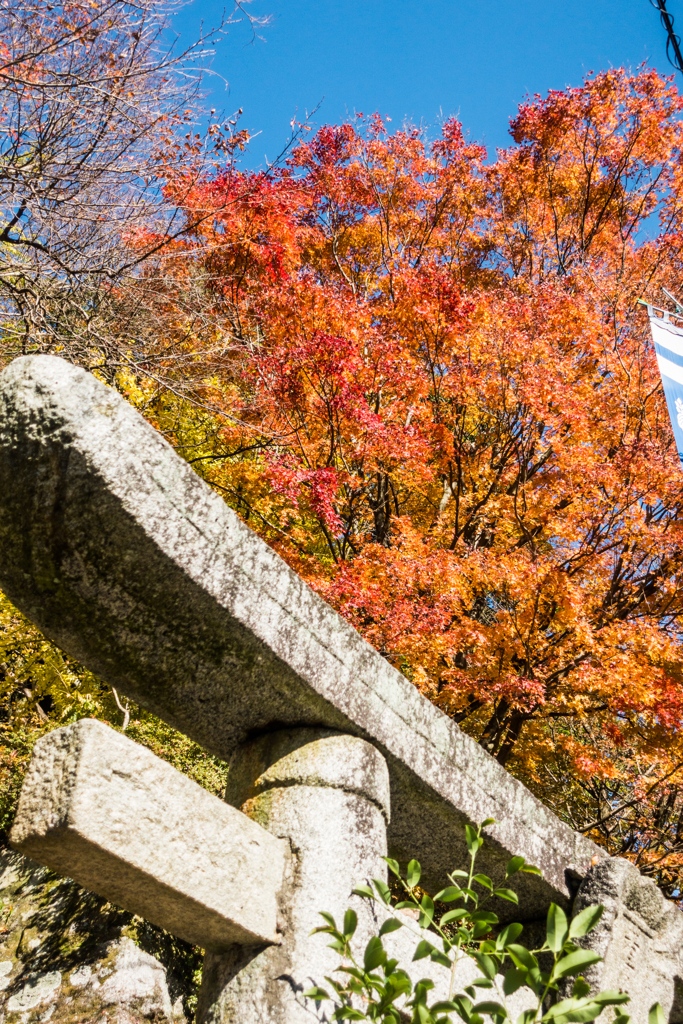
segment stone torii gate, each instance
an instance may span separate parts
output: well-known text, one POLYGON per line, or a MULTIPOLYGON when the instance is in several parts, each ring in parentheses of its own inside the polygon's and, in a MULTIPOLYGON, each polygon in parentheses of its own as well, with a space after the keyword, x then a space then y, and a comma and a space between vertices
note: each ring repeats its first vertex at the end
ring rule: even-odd
MULTIPOLYGON (((23 791, 11 841, 19 850, 208 950, 199 1007, 201 1021, 292 1024, 315 1019, 315 1007, 300 994, 337 965, 322 936, 310 936, 320 909, 339 914, 354 901, 350 891, 364 876, 382 877, 384 854, 421 860, 426 887, 441 888, 448 871, 466 861, 462 826, 492 816, 479 867, 498 881, 510 856, 521 855, 542 873, 515 877, 520 906, 505 905, 518 920, 539 921, 552 901, 571 911, 572 899, 606 902, 608 911, 594 940, 607 958, 596 983, 630 989, 636 1024, 658 998, 672 1021, 683 1020, 680 953, 683 916, 626 862, 605 859, 605 853, 563 823, 424 697, 293 573, 219 498, 123 398, 90 375, 54 356, 17 358, 0 377, 0 584, 13 602, 61 647, 109 683, 231 764, 226 803, 210 795, 143 748, 99 723, 86 721, 50 734, 38 743, 23 791)), ((371 909, 362 907, 360 933, 372 928, 371 909)))

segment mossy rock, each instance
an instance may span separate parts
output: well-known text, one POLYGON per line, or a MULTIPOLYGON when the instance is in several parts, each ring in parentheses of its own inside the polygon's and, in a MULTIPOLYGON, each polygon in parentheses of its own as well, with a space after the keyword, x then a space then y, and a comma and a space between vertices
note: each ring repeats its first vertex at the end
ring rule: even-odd
POLYGON ((131 1024, 148 1021, 158 1024, 191 1024, 194 1014, 195 992, 201 967, 202 952, 138 918, 10 850, 0 848, 0 1021, 4 1024, 30 1024, 49 1021, 59 1024, 131 1024))

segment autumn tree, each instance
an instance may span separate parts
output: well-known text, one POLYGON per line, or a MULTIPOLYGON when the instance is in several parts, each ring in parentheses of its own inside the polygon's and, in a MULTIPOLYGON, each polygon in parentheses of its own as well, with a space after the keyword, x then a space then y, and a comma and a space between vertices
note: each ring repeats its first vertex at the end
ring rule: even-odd
POLYGON ((645 69, 599 73, 577 88, 525 101, 511 125, 513 144, 492 162, 448 120, 433 141, 410 127, 391 134, 378 117, 320 130, 294 152, 286 168, 268 175, 225 172, 175 198, 189 222, 212 202, 216 213, 194 232, 194 259, 169 251, 161 303, 167 327, 162 341, 143 352, 124 386, 164 433, 254 529, 432 700, 576 827, 653 873, 669 895, 678 889, 683 852, 683 794, 681 598, 683 481, 645 319, 634 303, 637 296, 660 299, 659 285, 682 292, 681 237, 683 103, 671 81, 645 69), (201 338, 178 330, 175 299, 192 279, 201 279, 213 329, 201 338), (174 387, 159 386, 161 364, 174 387))
MULTIPOLYGON (((0 0, 0 305, 4 357, 28 351, 57 349, 88 365, 117 364, 114 328, 131 336, 144 331, 144 294, 134 289, 140 266, 158 250, 159 240, 174 238, 187 222, 166 199, 162 190, 170 166, 183 162, 186 181, 196 182, 205 171, 207 149, 194 128, 200 113, 200 81, 225 22, 184 49, 174 46, 168 22, 183 0, 58 0, 50 5, 40 0, 0 0), (148 246, 130 242, 154 228, 158 235, 148 246)), ((224 151, 226 135, 215 123, 208 134, 209 151, 220 134, 224 151)))
MULTIPOLYGON (((173 168, 175 194, 204 176, 223 166, 244 139, 230 119, 222 125, 213 118, 204 137, 197 135, 201 78, 220 32, 244 12, 238 5, 232 17, 182 50, 174 47, 168 19, 183 5, 179 0, 0 0, 0 365, 19 354, 50 350, 94 369, 114 384, 125 366, 132 341, 154 330, 141 268, 189 226, 185 212, 169 201, 162 190, 173 168)), ((126 722, 129 733, 217 793, 224 782, 224 766, 153 717, 124 701, 45 638, 0 595, 0 843, 8 830, 23 775, 35 740, 44 731, 89 715, 119 726, 126 722)))
MULTIPOLYGON (((108 282, 72 321, 102 336, 99 365, 242 517, 422 691, 572 824, 653 875, 670 896, 680 890, 683 838, 681 597, 683 480, 644 316, 633 303, 638 296, 660 300, 660 286, 682 293, 681 236, 683 103, 671 82, 645 69, 602 73, 577 88, 525 101, 511 125, 513 144, 492 161, 449 120, 433 140, 411 127, 391 134, 377 117, 323 128, 297 148, 284 167, 253 174, 238 172, 229 135, 219 137, 214 172, 196 174, 202 143, 192 139, 154 172, 165 185, 156 195, 173 222, 142 219, 111 233, 124 266, 140 266, 133 283, 149 328, 130 330, 131 319, 87 319, 129 297, 108 282)), ((93 686, 104 716, 119 713, 111 696, 33 635, 11 652, 13 717, 74 714, 93 686), (58 690, 71 671, 81 680, 58 690)))

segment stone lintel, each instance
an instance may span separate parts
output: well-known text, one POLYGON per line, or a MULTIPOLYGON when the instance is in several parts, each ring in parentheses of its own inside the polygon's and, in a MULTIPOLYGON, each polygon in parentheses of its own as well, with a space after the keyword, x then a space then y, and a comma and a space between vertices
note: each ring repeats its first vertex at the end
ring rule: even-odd
POLYGON ((237 810, 212 795, 145 748, 99 722, 86 719, 47 734, 37 742, 23 787, 9 842, 16 850, 196 945, 211 950, 222 950, 236 943, 251 946, 278 943, 278 900, 288 857, 288 846, 237 810))
POLYGON ((390 774, 392 815, 388 838, 390 851, 400 858, 415 856, 423 863, 426 885, 442 887, 447 871, 466 862, 463 824, 493 817, 479 861, 480 870, 501 879, 507 858, 519 854, 541 869, 542 876, 517 875, 519 909, 510 904, 511 914, 529 918, 543 916, 551 900, 568 907, 572 891, 600 849, 563 823, 418 691, 298 577, 270 547, 251 531, 120 395, 77 367, 50 355, 17 358, 0 376, 0 584, 13 602, 61 647, 115 687, 224 759, 250 735, 292 726, 326 727, 357 735, 375 744, 386 758, 390 774))

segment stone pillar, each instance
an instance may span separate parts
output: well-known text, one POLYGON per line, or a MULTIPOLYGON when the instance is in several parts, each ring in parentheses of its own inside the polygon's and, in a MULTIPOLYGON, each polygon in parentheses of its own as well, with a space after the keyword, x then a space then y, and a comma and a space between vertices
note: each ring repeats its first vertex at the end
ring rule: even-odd
MULTIPOLYGON (((632 864, 622 858, 607 858, 590 869, 580 887, 574 902, 573 913, 574 917, 588 906, 600 904, 604 907, 603 915, 596 929, 579 942, 582 946, 594 950, 604 959, 583 973, 594 991, 608 989, 623 990, 631 996, 631 1002, 622 1008, 630 1016, 633 1024, 647 1024, 650 1007, 656 1002, 661 1003, 667 1022, 678 1024, 683 1021, 683 914, 674 904, 666 900, 652 879, 643 877, 632 864)), ((568 985, 564 995, 570 994, 568 985)))
POLYGON ((292 854, 291 871, 281 902, 282 945, 264 948, 236 946, 222 954, 207 954, 198 1005, 197 1024, 309 1024, 320 1017, 314 1002, 301 994, 315 984, 326 987, 325 979, 340 963, 339 954, 328 948, 329 935, 309 933, 323 923, 318 912, 327 910, 341 924, 345 910, 352 906, 358 914, 357 946, 361 950, 377 926, 369 901, 352 896, 352 889, 367 878, 386 878, 386 828, 389 816, 389 779, 385 760, 376 748, 362 739, 328 730, 302 728, 270 733, 242 746, 232 758, 226 799, 275 835, 290 840, 292 854))

